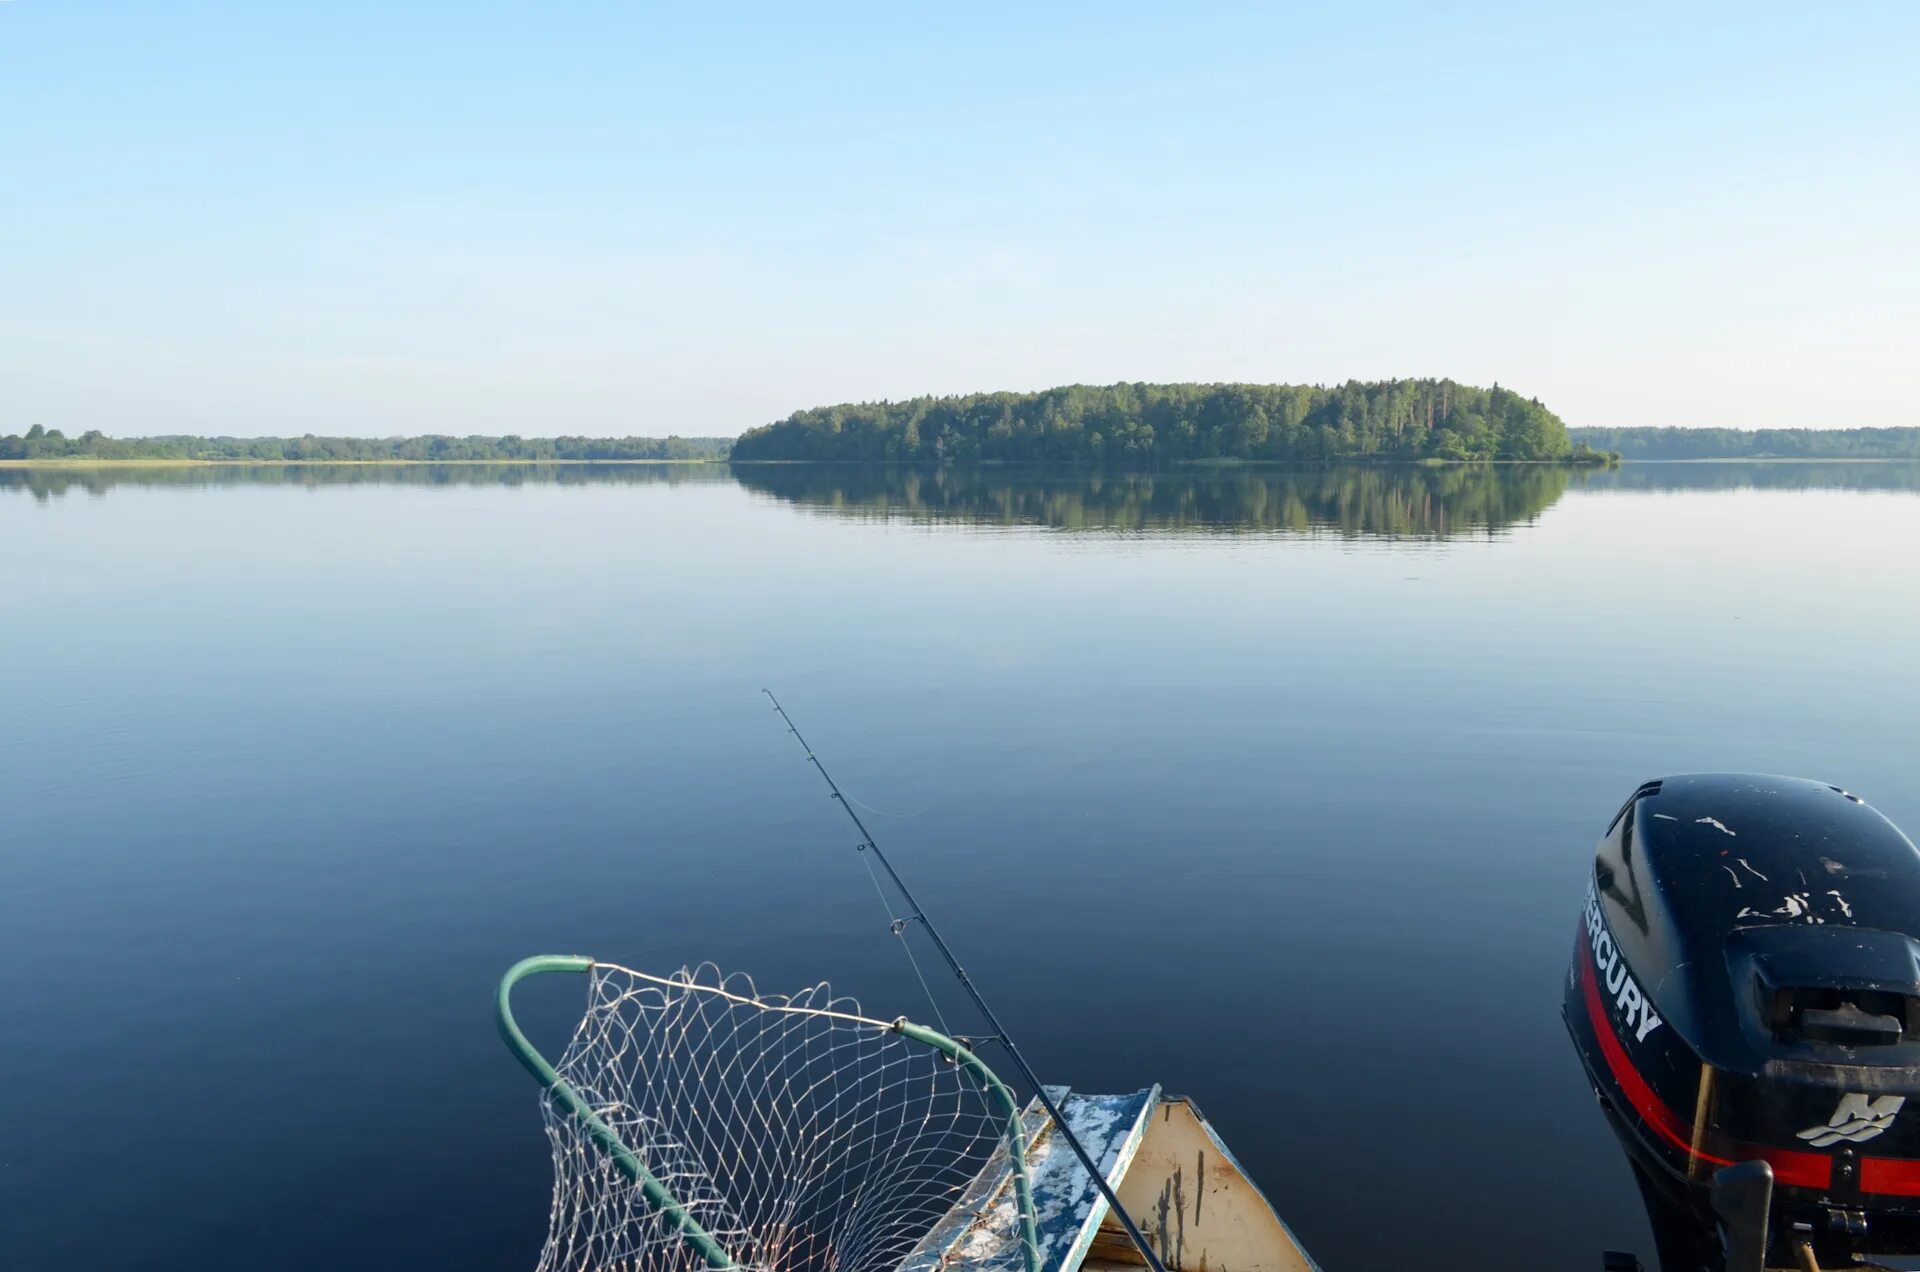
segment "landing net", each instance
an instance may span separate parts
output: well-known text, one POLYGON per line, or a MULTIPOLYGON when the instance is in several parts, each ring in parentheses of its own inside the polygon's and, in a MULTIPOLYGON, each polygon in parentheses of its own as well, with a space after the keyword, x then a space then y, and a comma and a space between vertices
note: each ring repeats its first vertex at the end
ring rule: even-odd
MULTIPOLYGON (((966 1264, 996 1272, 1034 1272, 1030 1195, 1020 1161, 994 1190, 967 1189, 997 1152, 1003 1170, 1018 1113, 1005 1089, 977 1058, 942 1036, 899 1022, 874 1021, 823 984, 790 996, 760 996, 747 976, 723 976, 711 964, 664 979, 617 966, 575 960, 589 975, 589 1003, 542 1104, 556 1175, 549 1232, 539 1265, 541 1272, 686 1272, 732 1265, 755 1272, 881 1272, 894 1267, 966 1195, 971 1229, 953 1248, 967 1253, 966 1264), (618 1143, 594 1131, 595 1117, 618 1143)), ((503 1032, 512 1024, 504 999, 502 994, 503 1032)))

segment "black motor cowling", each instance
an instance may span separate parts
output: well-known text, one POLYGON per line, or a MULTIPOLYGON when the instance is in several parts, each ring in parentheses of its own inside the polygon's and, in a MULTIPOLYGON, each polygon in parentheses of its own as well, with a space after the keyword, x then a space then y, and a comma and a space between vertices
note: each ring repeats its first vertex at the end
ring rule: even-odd
POLYGON ((1749 1257, 1728 1250, 1759 1241, 1769 1268, 1806 1259, 1842 1266, 1871 1254, 1920 1253, 1920 851, 1881 814, 1838 787, 1812 781, 1752 775, 1687 775, 1646 783, 1621 807, 1600 843, 1578 932, 1564 1006, 1566 1022, 1598 1097, 1627 1148, 1648 1203, 1666 1272, 1738 1266, 1749 1257), (1768 1175, 1748 1162, 1766 1162, 1772 1190, 1750 1234, 1730 1231, 1729 1202, 1714 1206, 1714 1180, 1728 1195, 1738 1182, 1768 1175))

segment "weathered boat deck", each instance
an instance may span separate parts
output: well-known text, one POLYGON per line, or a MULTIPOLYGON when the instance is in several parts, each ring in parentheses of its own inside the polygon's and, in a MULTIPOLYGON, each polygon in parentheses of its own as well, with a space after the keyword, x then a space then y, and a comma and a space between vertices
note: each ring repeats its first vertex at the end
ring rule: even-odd
MULTIPOLYGON (((1190 1100, 1163 1095, 1158 1085, 1126 1095, 1084 1095, 1051 1086, 1047 1092, 1169 1272, 1318 1272, 1317 1266, 1190 1100)), ((1133 1272, 1147 1263, 1124 1232, 1086 1170, 1035 1099, 1023 1112, 1028 1170, 1036 1211, 1042 1272, 1133 1272)), ((965 1265, 1009 1262, 1015 1203, 1004 1150, 988 1163, 948 1214, 899 1265, 899 1272, 937 1272, 965 1265)))

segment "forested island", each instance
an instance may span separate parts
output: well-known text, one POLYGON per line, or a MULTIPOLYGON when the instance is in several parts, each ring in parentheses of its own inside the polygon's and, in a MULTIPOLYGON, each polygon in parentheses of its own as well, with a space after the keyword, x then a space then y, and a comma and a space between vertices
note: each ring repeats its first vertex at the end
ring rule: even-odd
POLYGON ((607 438, 572 436, 547 437, 430 435, 386 438, 304 436, 296 438, 163 436, 115 439, 95 430, 73 437, 36 425, 23 435, 0 436, 0 461, 58 461, 62 460, 275 463, 403 463, 691 461, 724 459, 733 441, 725 438, 639 437, 607 438))
POLYGON ((1537 400, 1496 386, 1486 389, 1436 378, 1315 386, 1236 384, 1154 384, 1076 385, 1029 393, 990 393, 839 405, 802 410, 777 423, 748 431, 732 447, 734 461, 881 461, 910 463, 1069 462, 1148 466, 1208 461, 1443 460, 1597 461, 1603 458, 1573 445, 1563 422, 1537 400))
POLYGON ((1613 451, 1630 460, 1786 459, 1866 459, 1871 460, 1920 459, 1920 428, 1904 427, 1836 429, 1772 429, 1664 428, 1579 428, 1571 430, 1572 439, 1593 448, 1613 451))

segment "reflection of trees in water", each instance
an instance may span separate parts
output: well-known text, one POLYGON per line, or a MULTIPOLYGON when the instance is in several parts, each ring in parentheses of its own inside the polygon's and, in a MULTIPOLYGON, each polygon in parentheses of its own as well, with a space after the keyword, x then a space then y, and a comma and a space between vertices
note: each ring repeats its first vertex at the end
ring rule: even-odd
POLYGON ((205 487, 239 485, 289 486, 307 488, 372 485, 467 487, 542 485, 645 485, 731 482, 726 467, 720 464, 616 463, 582 464, 448 464, 404 465, 307 464, 295 465, 204 465, 129 467, 0 468, 0 491, 21 491, 43 499, 78 492, 102 496, 117 487, 205 487))
POLYGON ((1538 516, 1571 486, 1586 493, 1745 490, 1848 490, 1920 493, 1920 463, 1703 462, 1630 464, 1608 471, 1528 465, 1431 467, 1378 465, 1174 469, 1153 473, 991 465, 940 469, 851 464, 612 464, 235 465, 127 467, 0 468, 0 495, 12 490, 44 500, 74 492, 102 496, 121 486, 188 488, 271 484, 306 489, 375 485, 442 487, 734 484, 830 516, 875 519, 896 517, 990 525, 1030 525, 1072 530, 1337 533, 1346 535, 1439 538, 1466 533, 1498 533, 1538 516))
POLYGON ((1569 482, 1568 469, 1547 466, 1487 467, 1342 466, 1289 469, 1179 470, 1152 474, 1000 468, 902 469, 852 465, 734 465, 735 476, 745 487, 832 515, 859 518, 905 517, 996 525, 1037 525, 1069 530, 1331 532, 1355 536, 1437 538, 1469 532, 1497 532, 1533 518, 1559 498, 1569 482))
POLYGON ((121 486, 191 488, 272 484, 306 489, 374 485, 465 487, 541 485, 671 485, 730 482, 832 515, 860 518, 910 517, 999 525, 1032 525, 1087 530, 1326 531, 1355 535, 1438 537, 1470 531, 1496 531, 1533 517, 1559 497, 1569 481, 1566 469, 1528 466, 1524 468, 1359 466, 1302 468, 1187 469, 1151 474, 993 466, 936 469, 854 465, 740 465, 730 470, 720 465, 560 465, 460 464, 398 466, 309 464, 305 465, 0 469, 0 491, 23 491, 43 500, 76 492, 102 496, 121 486))
POLYGON ((1859 461, 1806 462, 1802 461, 1703 461, 1679 463, 1631 463, 1609 471, 1584 473, 1579 478, 1582 488, 1598 492, 1617 491, 1826 490, 1920 492, 1920 463, 1859 461))

